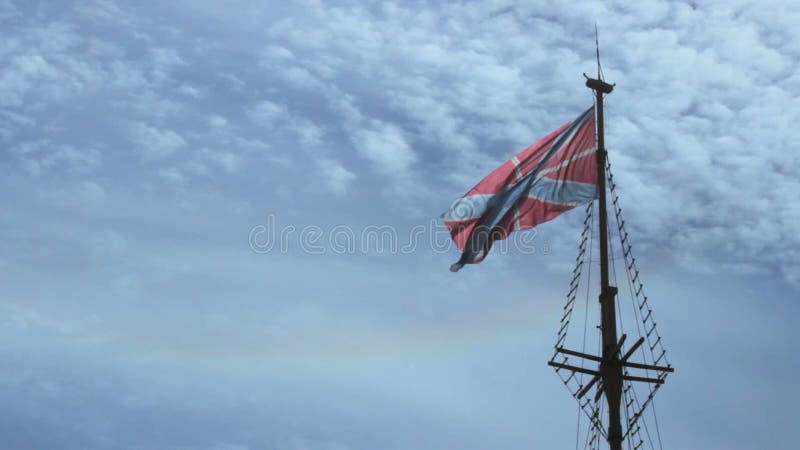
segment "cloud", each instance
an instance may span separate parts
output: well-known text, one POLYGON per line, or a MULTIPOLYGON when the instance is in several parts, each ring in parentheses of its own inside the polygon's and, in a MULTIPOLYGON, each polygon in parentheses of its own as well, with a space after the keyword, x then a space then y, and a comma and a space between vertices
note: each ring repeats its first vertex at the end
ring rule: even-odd
POLYGON ((162 181, 171 186, 179 188, 185 187, 188 183, 189 177, 179 169, 175 167, 167 167, 158 169, 157 174, 162 181))
POLYGON ((132 125, 130 133, 130 139, 135 144, 142 159, 146 161, 162 160, 175 154, 181 148, 186 145, 185 139, 173 130, 165 129, 161 129, 142 123, 137 123, 132 125))
POLYGON ((123 27, 131 26, 135 16, 129 12, 124 10, 116 1, 88 0, 76 5, 76 13, 97 25, 108 27, 112 26, 123 27))
POLYGON ((329 94, 331 106, 341 117, 341 128, 348 136, 350 144, 355 148, 359 155, 371 163, 371 170, 389 179, 387 191, 394 196, 410 198, 424 190, 424 184, 415 173, 414 166, 418 160, 418 156, 407 140, 407 133, 395 124, 372 118, 365 117, 350 95, 339 95, 334 92, 329 94))
POLYGON ((187 84, 183 84, 178 88, 178 92, 184 95, 197 99, 201 98, 203 95, 202 91, 196 87, 187 84))
MULTIPOLYGON (((739 360, 749 341, 777 350, 791 333, 800 268, 799 158, 791 131, 798 119, 800 16, 790 3, 717 2, 692 4, 650 0, 633 4, 525 2, 353 3, 236 1, 233 6, 200 0, 189 6, 164 2, 0 2, 5 39, 0 42, 0 182, 5 194, 0 219, 0 264, 7 275, 1 295, 31 311, 3 310, 0 381, 7 408, 0 413, 11 448, 461 448, 556 448, 574 427, 571 403, 546 372, 547 348, 530 342, 550 342, 550 320, 556 322, 574 250, 582 216, 579 209, 537 228, 535 255, 495 254, 456 280, 446 269, 455 251, 442 255, 425 241, 413 254, 311 255, 296 247, 256 256, 247 244, 248 232, 272 211, 290 243, 304 225, 364 227, 385 224, 404 236, 433 219, 454 199, 509 157, 592 105, 581 73, 595 73, 594 22, 598 21, 604 75, 617 86, 606 100, 606 139, 630 237, 653 301, 669 299, 655 311, 679 370, 716 376, 692 352, 716 348, 720 365, 739 360), (549 422, 554 433, 537 433, 528 423, 549 422), (73 411, 70 423, 46 411, 73 411)), ((763 367, 797 367, 797 360, 756 351, 763 365, 730 367, 743 375, 711 392, 685 376, 659 402, 659 413, 677 446, 699 440, 708 448, 748 446, 727 441, 731 424, 753 422, 738 414, 744 399, 722 404, 726 412, 686 411, 686 391, 710 405, 719 391, 752 392, 749 409, 769 406, 792 382, 763 367), (763 371, 769 375, 754 391, 746 382, 763 371), (708 426, 700 439, 691 433, 700 416, 708 426)), ((749 435, 778 448, 792 444, 757 422, 749 435)), ((777 409, 771 423, 792 415, 777 409)))
POLYGON ((70 99, 79 94, 93 91, 105 83, 108 72, 101 59, 105 52, 114 47, 105 46, 105 51, 95 40, 90 42, 75 31, 77 25, 64 21, 51 21, 37 26, 31 25, 30 20, 24 20, 15 24, 16 38, 8 43, 2 53, 4 65, 7 69, 0 76, 0 105, 27 110, 34 110, 70 99), (91 44, 89 57, 81 56, 83 45, 91 44), (42 97, 47 102, 39 102, 42 97))
POLYGON ((12 0, 0 0, 0 20, 7 20, 15 18, 19 15, 19 11, 13 4, 12 0))
POLYGON ((233 173, 240 167, 242 159, 237 153, 222 151, 223 150, 212 151, 204 148, 200 153, 201 157, 229 173, 233 173))
POLYGON ((291 51, 284 47, 277 45, 268 45, 262 53, 263 60, 262 64, 267 65, 274 61, 291 61, 295 59, 294 55, 291 51))
POLYGON ((82 181, 80 182, 65 184, 51 190, 46 191, 45 195, 55 207, 62 211, 86 212, 99 206, 103 203, 106 197, 106 192, 104 188, 95 182, 89 181, 82 181))
POLYGON ((94 172, 101 164, 101 157, 100 152, 94 149, 77 149, 69 146, 65 146, 56 150, 45 158, 42 162, 43 166, 48 168, 59 165, 66 166, 66 171, 74 175, 84 175, 94 172))
POLYGON ((0 139, 7 140, 14 136, 26 128, 34 126, 37 123, 33 117, 20 113, 9 111, 2 111, 0 114, 0 139))
POLYGON ((78 149, 68 145, 57 144, 47 140, 39 140, 37 141, 28 141, 20 143, 10 150, 26 171, 35 176, 39 176, 43 172, 47 171, 66 174, 74 177, 91 174, 101 166, 102 160, 101 154, 98 150, 91 148, 78 149))
POLYGON ((215 115, 209 119, 209 124, 210 124, 212 128, 216 128, 218 129, 226 127, 228 123, 227 119, 221 116, 215 115))
MULTIPOLYGON (((418 9, 390 3, 377 8, 306 5, 303 16, 281 10, 263 27, 243 18, 231 36, 253 44, 247 58, 257 63, 243 66, 225 46, 212 47, 220 64, 206 77, 185 78, 184 68, 198 64, 190 46, 177 35, 147 24, 115 3, 85 5, 74 21, 128 16, 115 43, 100 36, 80 35, 71 21, 51 21, 43 27, 23 26, 4 57, 9 68, 0 78, 0 101, 20 109, 32 92, 47 92, 50 101, 94 93, 107 96, 114 110, 139 124, 133 134, 144 160, 155 161, 175 155, 199 129, 185 130, 180 118, 189 116, 184 101, 213 102, 215 86, 236 97, 252 127, 243 126, 235 114, 213 112, 231 128, 227 140, 200 148, 232 148, 236 140, 270 141, 272 161, 304 157, 346 162, 347 172, 359 177, 347 183, 333 182, 332 187, 372 181, 365 173, 385 177, 384 196, 395 198, 402 192, 419 211, 439 211, 443 206, 414 203, 433 191, 447 203, 521 148, 571 118, 591 100, 578 75, 593 66, 592 15, 610 18, 600 25, 601 39, 616 43, 602 48, 605 74, 619 86, 607 100, 608 139, 623 201, 638 207, 625 210, 645 246, 673 246, 677 260, 690 261, 699 256, 683 235, 696 233, 718 268, 738 264, 786 266, 800 243, 789 234, 791 224, 777 212, 758 206, 765 201, 785 203, 785 188, 797 163, 784 132, 799 113, 790 98, 798 79, 790 70, 797 55, 788 44, 796 34, 790 27, 775 27, 788 19, 746 6, 716 8, 655 2, 635 7, 604 6, 585 1, 580 8, 558 7, 548 16, 532 5, 448 5, 418 9), (728 236, 747 236, 746 252, 729 250, 724 240, 707 231, 718 227, 729 228, 728 236), (143 51, 123 50, 137 35, 164 37, 157 47, 143 51), (741 192, 733 180, 760 178, 759 188, 741 192), (75 50, 91 42, 96 52, 76 58, 75 50), (736 218, 763 217, 767 227, 736 218)), ((214 163, 208 158, 193 163, 220 167, 226 174, 247 165, 248 157, 226 150, 214 163)), ((2 135, 10 137, 19 130, 11 121, 0 125, 2 135)), ((254 4, 240 10, 256 17, 261 13, 254 4)), ((13 112, 34 121, 41 118, 19 110, 13 112)), ((27 170, 36 172, 38 161, 26 161, 27 170)), ((313 163, 320 177, 331 177, 313 163)))
POLYGON ((247 109, 247 114, 250 120, 254 122, 256 125, 270 127, 276 122, 287 115, 287 111, 281 106, 269 100, 263 100, 247 109))
POLYGON ((7 106, 20 106, 28 93, 32 90, 35 84, 40 81, 44 82, 49 78, 54 78, 57 73, 55 69, 39 54, 25 54, 16 56, 11 60, 7 70, 0 78, 0 104, 7 106))
POLYGON ((320 167, 319 169, 330 190, 337 195, 342 195, 346 193, 350 185, 357 177, 338 162, 334 160, 323 160, 318 163, 320 167))
POLYGON ((377 121, 371 121, 364 129, 360 129, 354 132, 351 138, 358 149, 360 154, 373 163, 375 170, 387 175, 401 177, 409 172, 417 159, 416 155, 407 142, 403 132, 398 126, 377 121))
POLYGON ((176 68, 186 64, 174 48, 158 48, 150 51, 151 65, 151 75, 153 78, 154 82, 159 83, 169 81, 171 74, 176 68))

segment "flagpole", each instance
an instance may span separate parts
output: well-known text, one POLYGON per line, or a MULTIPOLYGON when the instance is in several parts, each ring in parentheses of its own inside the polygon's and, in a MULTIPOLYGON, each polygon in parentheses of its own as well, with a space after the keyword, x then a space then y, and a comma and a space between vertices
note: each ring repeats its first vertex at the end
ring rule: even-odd
POLYGON ((595 79, 587 77, 586 86, 594 91, 596 98, 595 104, 597 123, 597 162, 599 218, 599 232, 601 283, 600 300, 602 340, 602 359, 599 370, 602 386, 608 405, 608 427, 607 438, 610 450, 622 450, 621 401, 623 382, 622 366, 619 355, 624 339, 619 341, 617 336, 615 299, 618 288, 610 285, 609 278, 608 243, 608 224, 606 200, 606 150, 604 144, 604 119, 603 96, 613 91, 613 85, 607 83, 601 79, 599 67, 599 48, 598 51, 598 77, 595 79))

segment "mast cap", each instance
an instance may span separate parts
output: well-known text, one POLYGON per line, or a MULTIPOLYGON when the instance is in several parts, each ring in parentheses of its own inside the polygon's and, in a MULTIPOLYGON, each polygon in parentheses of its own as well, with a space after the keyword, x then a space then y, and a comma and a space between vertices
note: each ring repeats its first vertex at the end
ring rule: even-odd
POLYGON ((601 92, 605 94, 612 93, 614 85, 606 83, 603 80, 590 78, 584 74, 587 79, 586 86, 593 90, 601 92))

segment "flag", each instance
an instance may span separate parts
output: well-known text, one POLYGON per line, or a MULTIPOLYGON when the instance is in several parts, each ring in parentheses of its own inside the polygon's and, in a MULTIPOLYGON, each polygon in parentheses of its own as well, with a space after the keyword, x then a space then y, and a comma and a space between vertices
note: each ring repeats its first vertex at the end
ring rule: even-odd
POLYGON ((598 191, 594 109, 590 108, 573 121, 568 123, 522 151, 488 175, 461 198, 455 201, 442 216, 454 242, 462 253, 461 258, 449 268, 454 272, 459 270, 466 264, 479 263, 485 258, 495 240, 505 239, 511 232, 531 228, 583 203, 597 199, 598 191))

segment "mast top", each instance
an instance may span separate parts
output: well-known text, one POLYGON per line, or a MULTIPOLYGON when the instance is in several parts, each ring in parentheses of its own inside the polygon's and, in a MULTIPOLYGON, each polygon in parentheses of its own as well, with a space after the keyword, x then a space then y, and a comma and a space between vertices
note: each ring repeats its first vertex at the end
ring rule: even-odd
POLYGON ((598 31, 597 22, 595 22, 595 31, 596 51, 597 73, 597 79, 602 79, 602 74, 600 62, 599 46, 599 42, 598 31))
POLYGON ((586 86, 595 91, 605 94, 612 93, 614 85, 606 83, 605 81, 598 79, 594 79, 590 78, 584 74, 587 79, 586 86))
POLYGON ((597 78, 595 79, 591 78, 584 73, 584 77, 587 79, 586 86, 599 93, 607 94, 613 91, 614 85, 606 83, 603 79, 600 61, 599 43, 597 23, 595 23, 596 60, 597 64, 597 78))

